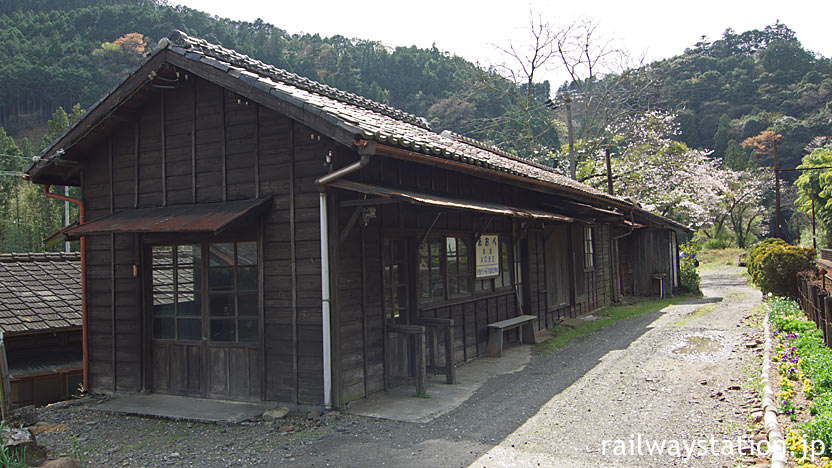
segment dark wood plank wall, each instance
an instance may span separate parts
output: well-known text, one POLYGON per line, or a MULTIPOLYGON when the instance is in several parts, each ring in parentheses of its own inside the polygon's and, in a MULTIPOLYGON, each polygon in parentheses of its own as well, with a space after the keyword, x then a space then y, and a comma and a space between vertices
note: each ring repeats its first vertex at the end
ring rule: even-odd
MULTIPOLYGON (((631 250, 628 256, 630 260, 627 273, 632 279, 633 286, 632 295, 637 296, 660 295, 660 282, 653 278, 653 274, 666 274, 665 282, 671 279, 671 271, 672 259, 670 255, 670 238, 666 229, 651 229, 636 230, 631 236, 628 243, 631 250)), ((626 266, 622 262, 622 267, 626 266)))
MULTIPOLYGON (((610 225, 605 223, 595 223, 594 228, 594 237, 595 267, 589 271, 578 273, 583 279, 585 294, 575 298, 569 306, 548 311, 546 277, 545 246, 546 232, 542 230, 529 231, 527 241, 528 263, 526 267, 528 271, 527 280, 524 285, 529 289, 525 296, 529 303, 525 313, 539 316, 536 325, 538 329, 546 328, 565 318, 575 317, 594 311, 610 302, 611 272, 610 268, 611 254, 610 238, 612 230, 610 225)), ((583 255, 582 244, 573 241, 570 252, 576 255, 583 255)), ((573 229, 573 234, 580 231, 573 229)), ((579 229, 583 225, 577 225, 579 229)))
MULTIPOLYGON (((112 212, 131 208, 244 199, 274 195, 273 207, 264 217, 263 267, 264 335, 262 366, 257 355, 249 353, 249 366, 263 367, 265 399, 304 404, 320 404, 323 400, 320 289, 320 242, 318 212, 318 194, 313 181, 325 171, 324 158, 332 143, 309 129, 211 83, 191 76, 181 81, 177 90, 159 90, 138 110, 136 119, 113 130, 109 140, 98 142, 85 173, 84 195, 87 219, 92 220, 112 212)), ((149 355, 143 350, 140 280, 133 276, 133 264, 139 264, 139 237, 132 234, 88 236, 86 244, 91 389, 102 391, 120 390, 135 391, 152 386, 143 381, 143 366, 149 355)), ((252 395, 260 384, 254 375, 245 389, 228 389, 252 395)))
MULTIPOLYGON (((382 277, 381 245, 384 237, 405 237, 418 239, 426 234, 437 213, 442 212, 430 233, 437 235, 471 235, 487 225, 486 232, 512 237, 512 219, 504 217, 488 217, 465 211, 436 209, 405 204, 376 205, 376 217, 365 227, 359 222, 337 246, 338 259, 336 331, 339 343, 336 366, 340 377, 340 404, 359 398, 384 388, 382 277)), ((520 310, 514 289, 473 295, 467 299, 419 305, 421 317, 453 318, 455 322, 454 350, 456 363, 484 355, 487 344, 487 324, 525 313, 538 316, 537 329, 547 328, 562 318, 587 313, 608 303, 610 292, 610 225, 598 223, 595 227, 595 268, 583 274, 586 285, 585 298, 569 307, 552 311, 546 310, 545 261, 542 229, 531 230, 524 239, 518 239, 527 258, 523 268, 526 305, 520 310)), ((382 157, 374 157, 368 166, 350 178, 366 183, 401 187, 450 196, 533 207, 533 198, 519 189, 499 185, 469 176, 382 157)), ((337 224, 344 227, 354 211, 353 207, 337 208, 337 224)), ((335 195, 338 201, 359 198, 356 194, 338 190, 335 195)))

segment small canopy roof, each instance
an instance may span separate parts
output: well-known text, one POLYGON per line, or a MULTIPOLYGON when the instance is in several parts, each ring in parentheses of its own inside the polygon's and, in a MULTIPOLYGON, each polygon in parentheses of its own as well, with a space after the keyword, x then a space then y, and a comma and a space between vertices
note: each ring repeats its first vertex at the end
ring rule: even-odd
POLYGON ((329 186, 388 199, 398 199, 409 203, 475 211, 495 215, 502 215, 528 219, 567 222, 574 222, 573 218, 549 211, 536 209, 514 207, 501 204, 487 202, 457 199, 396 188, 392 188, 365 184, 341 179, 328 184, 329 186))
POLYGON ((65 229, 64 234, 71 238, 94 234, 123 233, 162 233, 195 232, 218 234, 235 224, 260 214, 266 210, 271 203, 272 197, 262 199, 174 206, 150 208, 130 209, 107 215, 92 221, 65 229))

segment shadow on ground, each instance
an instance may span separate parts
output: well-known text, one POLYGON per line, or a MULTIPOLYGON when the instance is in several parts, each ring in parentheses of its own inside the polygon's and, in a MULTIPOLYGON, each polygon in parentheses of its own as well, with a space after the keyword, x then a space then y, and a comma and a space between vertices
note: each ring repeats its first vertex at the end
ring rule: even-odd
MULTIPOLYGON (((633 342, 650 330, 652 323, 662 315, 660 311, 616 322, 591 335, 577 339, 572 345, 547 353, 545 344, 536 346, 530 364, 521 371, 495 376, 482 385, 471 397, 457 408, 427 424, 417 424, 361 418, 357 418, 342 432, 335 432, 313 443, 306 453, 296 453, 293 466, 406 466, 410 467, 467 466, 484 453, 499 443, 523 424, 554 396, 573 384, 598 364, 603 357, 612 351, 625 349, 633 342)), ((713 298, 697 298, 685 303, 703 303, 716 302, 713 298)))

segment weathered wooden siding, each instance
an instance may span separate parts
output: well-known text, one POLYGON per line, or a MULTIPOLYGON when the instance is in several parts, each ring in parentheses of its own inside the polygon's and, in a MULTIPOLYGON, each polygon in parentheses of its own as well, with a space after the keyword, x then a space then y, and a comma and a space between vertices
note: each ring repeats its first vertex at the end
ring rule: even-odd
MULTIPOLYGON (((510 218, 485 216, 473 212, 416 206, 407 204, 385 204, 376 206, 376 217, 365 227, 359 222, 336 247, 338 254, 336 288, 338 352, 336 361, 341 404, 384 388, 382 276, 381 246, 385 237, 423 238, 432 224, 431 235, 472 236, 483 229, 512 239, 520 229, 510 218)), ((537 315, 536 329, 545 329, 561 319, 587 313, 609 303, 611 290, 611 226, 599 222, 594 226, 595 268, 580 274, 585 284, 585 292, 579 300, 562 309, 548 310, 546 302, 544 232, 539 228, 530 230, 523 238, 516 239, 524 255, 522 268, 525 305, 521 311, 514 288, 473 294, 467 297, 425 304, 417 304, 419 317, 453 318, 455 323, 454 351, 456 363, 484 355, 487 344, 487 324, 525 313, 537 315)), ((536 195, 519 189, 444 170, 382 157, 374 157, 368 166, 349 178, 365 183, 399 187, 454 197, 534 207, 536 195)), ((347 224, 355 208, 334 205, 337 215, 337 224, 341 229, 347 224)), ((334 198, 338 201, 362 198, 354 193, 337 191, 334 198)), ((418 287, 418 281, 412 279, 410 287, 418 287)))
MULTIPOLYGON (((621 245, 623 250, 626 245, 627 251, 622 251, 622 268, 627 270, 621 275, 632 279, 632 295, 639 296, 660 295, 660 282, 653 278, 653 274, 664 274, 666 284, 672 277, 673 259, 671 255, 669 231, 665 229, 644 229, 635 231, 627 240, 626 244, 621 245), (627 263, 623 262, 626 257, 627 263)), ((671 288, 666 291, 672 292, 671 288)))
MULTIPOLYGON (((89 155, 83 193, 88 221, 124 209, 247 199, 275 195, 271 210, 264 216, 263 269, 264 335, 262 364, 254 354, 250 359, 265 376, 265 399, 303 404, 320 404, 323 400, 320 289, 320 248, 318 216, 318 194, 313 181, 325 171, 323 160, 332 143, 309 129, 211 83, 191 76, 173 90, 156 90, 137 111, 135 121, 122 124, 89 155)), ((133 264, 139 265, 139 236, 131 234, 88 236, 86 242, 91 388, 98 391, 150 389, 146 366, 150 357, 143 342, 140 277, 133 276, 133 264)))

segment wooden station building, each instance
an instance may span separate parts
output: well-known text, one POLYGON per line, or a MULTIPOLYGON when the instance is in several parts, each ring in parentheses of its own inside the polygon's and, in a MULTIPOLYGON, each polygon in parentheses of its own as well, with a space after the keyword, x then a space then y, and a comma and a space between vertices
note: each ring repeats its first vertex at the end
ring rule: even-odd
POLYGON ((449 132, 435 133, 423 118, 315 82, 177 31, 162 41, 147 61, 56 140, 28 171, 33 183, 81 185, 84 221, 64 233, 83 242, 86 379, 92 392, 151 392, 237 400, 265 400, 304 406, 338 406, 399 384, 419 370, 412 337, 428 331, 432 362, 465 362, 486 354, 489 324, 522 315, 534 316, 534 330, 546 329, 564 318, 585 314, 628 294, 670 293, 679 284, 676 235, 687 228, 489 145, 449 132))

